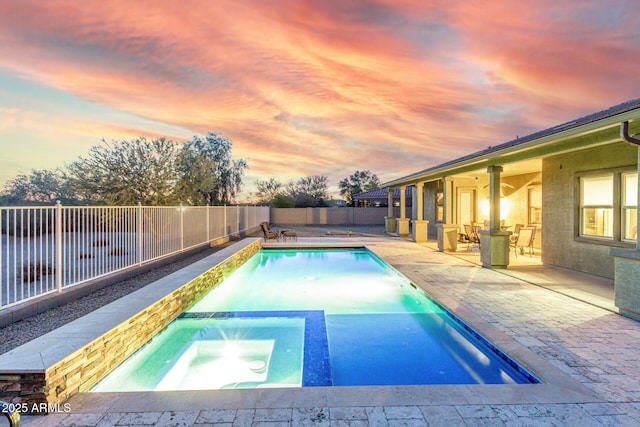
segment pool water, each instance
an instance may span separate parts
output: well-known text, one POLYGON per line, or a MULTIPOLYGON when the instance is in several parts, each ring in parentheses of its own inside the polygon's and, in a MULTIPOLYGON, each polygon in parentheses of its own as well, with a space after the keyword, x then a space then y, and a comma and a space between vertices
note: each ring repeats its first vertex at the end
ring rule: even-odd
POLYGON ((409 281, 367 250, 276 250, 268 249, 256 254, 200 300, 195 303, 161 333, 97 385, 93 391, 191 390, 201 389, 365 385, 475 384, 533 383, 537 379, 429 298, 409 281))

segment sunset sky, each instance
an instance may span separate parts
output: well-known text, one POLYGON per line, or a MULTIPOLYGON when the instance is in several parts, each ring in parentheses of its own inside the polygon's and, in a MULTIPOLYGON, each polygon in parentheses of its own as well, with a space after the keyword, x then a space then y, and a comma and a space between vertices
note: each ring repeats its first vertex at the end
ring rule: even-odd
POLYGON ((213 130, 233 140, 233 157, 248 159, 245 192, 252 191, 255 179, 279 178, 283 182, 309 175, 328 175, 330 190, 356 170, 369 169, 385 182, 450 159, 640 97, 640 78, 637 55, 640 50, 640 3, 636 0, 457 0, 299 1, 287 0, 117 1, 1 0, 0 5, 0 183, 32 169, 52 169, 70 162, 104 140, 165 137, 181 142, 213 130))

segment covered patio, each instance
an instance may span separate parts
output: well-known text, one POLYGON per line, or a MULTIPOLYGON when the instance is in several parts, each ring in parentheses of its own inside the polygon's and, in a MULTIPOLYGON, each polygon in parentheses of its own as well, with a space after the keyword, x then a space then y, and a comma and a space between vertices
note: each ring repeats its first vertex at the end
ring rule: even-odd
POLYGON ((387 231, 401 236, 406 235, 418 243, 437 239, 439 250, 449 252, 477 252, 483 266, 493 268, 505 268, 522 256, 538 255, 537 261, 542 263, 542 158, 517 161, 498 166, 469 168, 446 176, 410 185, 413 206, 411 218, 396 218, 390 213, 387 219, 387 228, 395 221, 396 229, 387 231))
MULTIPOLYGON (((538 263, 598 276, 615 282, 615 305, 621 314, 640 319, 640 302, 637 279, 640 275, 640 238, 638 234, 638 181, 640 117, 640 100, 633 100, 587 116, 526 136, 384 183, 389 188, 411 189, 411 216, 395 217, 390 209, 385 220, 387 234, 406 236, 419 243, 435 240, 439 251, 449 252, 478 261, 485 268, 515 270, 521 263, 529 263, 529 255, 538 254, 538 263)), ((401 208, 407 202, 401 196, 401 208)))

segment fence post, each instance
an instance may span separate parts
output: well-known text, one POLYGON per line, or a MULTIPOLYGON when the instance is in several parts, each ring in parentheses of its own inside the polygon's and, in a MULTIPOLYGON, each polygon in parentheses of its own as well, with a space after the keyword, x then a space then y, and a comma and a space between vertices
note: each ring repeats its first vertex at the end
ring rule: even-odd
POLYGON ((207 204, 206 209, 206 230, 207 242, 210 242, 211 238, 210 237, 210 208, 207 204))
POLYGON ((63 275, 62 266, 62 206, 60 200, 56 200, 56 220, 55 224, 56 242, 56 260, 55 264, 56 280, 57 291, 59 294, 62 290, 62 273, 63 275))
POLYGON ((237 235, 241 234, 240 233, 240 206, 238 205, 236 205, 236 223, 237 235))
POLYGON ((138 264, 142 266, 143 255, 142 257, 143 243, 143 239, 142 235, 143 231, 142 208, 141 202, 138 202, 137 211, 137 228, 136 232, 137 236, 137 252, 138 264))
POLYGON ((182 203, 180 205, 180 250, 183 251, 184 249, 184 209, 182 203))
POLYGON ((227 204, 223 205, 223 236, 221 237, 226 237, 227 235, 227 216, 226 205, 227 204))

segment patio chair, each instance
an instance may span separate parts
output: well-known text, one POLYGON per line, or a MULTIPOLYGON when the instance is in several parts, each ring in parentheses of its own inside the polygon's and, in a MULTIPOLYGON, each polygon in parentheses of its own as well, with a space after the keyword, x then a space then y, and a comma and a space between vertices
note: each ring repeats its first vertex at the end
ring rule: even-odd
POLYGON ((513 243, 517 242, 520 231, 524 226, 524 224, 517 224, 519 223, 515 224, 513 233, 512 234, 510 237, 510 244, 513 243))
POLYGON ((469 244, 471 243, 466 233, 458 233, 458 243, 465 243, 469 244))
POLYGON ((531 257, 534 253, 533 243, 535 239, 536 229, 535 225, 530 227, 521 227, 520 231, 516 241, 513 246, 520 249, 520 254, 523 255, 524 253, 524 249, 527 248, 529 249, 529 254, 531 257))
POLYGON ((279 240, 280 236, 280 232, 271 230, 268 223, 263 221, 260 225, 264 235, 264 240, 266 241, 272 239, 274 239, 279 240))
POLYGON ((467 246, 467 251, 475 244, 480 245, 480 239, 478 235, 477 230, 469 225, 465 224, 464 227, 467 239, 468 247, 467 246))

